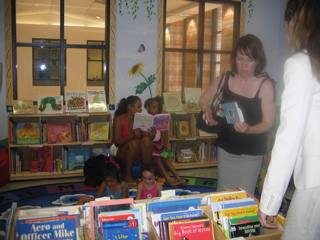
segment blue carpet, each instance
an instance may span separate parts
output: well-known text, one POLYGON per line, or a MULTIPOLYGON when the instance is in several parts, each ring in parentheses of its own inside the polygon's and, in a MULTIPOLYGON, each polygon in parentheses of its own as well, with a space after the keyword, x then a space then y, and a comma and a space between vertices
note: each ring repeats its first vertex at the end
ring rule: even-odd
MULTIPOLYGON (((0 232, 5 230, 5 224, 9 208, 11 207, 12 202, 16 202, 21 209, 46 207, 55 206, 61 206, 76 205, 77 201, 83 194, 90 195, 95 195, 97 188, 86 187, 82 182, 80 183, 64 183, 45 185, 25 188, 7 192, 0 193, 0 232)), ((172 189, 176 189, 176 195, 186 195, 210 192, 215 192, 217 187, 217 180, 215 179, 188 177, 180 177, 187 182, 187 186, 177 188, 173 188, 165 185, 163 187, 164 190, 172 189)), ((129 197, 135 198, 136 194, 136 190, 130 188, 129 193, 129 197)))

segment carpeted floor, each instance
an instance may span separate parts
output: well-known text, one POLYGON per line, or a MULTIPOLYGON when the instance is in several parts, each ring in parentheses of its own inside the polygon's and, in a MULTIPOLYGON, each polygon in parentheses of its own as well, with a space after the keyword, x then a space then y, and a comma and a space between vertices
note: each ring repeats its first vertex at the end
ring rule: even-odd
MULTIPOLYGON (((21 209, 32 208, 37 208, 53 206, 59 206, 76 205, 77 201, 83 194, 90 195, 95 195, 97 188, 86 187, 81 181, 76 183, 63 183, 44 185, 29 187, 6 192, 0 193, 0 231, 5 229, 5 221, 7 217, 8 211, 10 209, 12 202, 16 202, 21 209)), ((193 177, 183 177, 181 178, 187 182, 187 186, 177 188, 173 188, 165 185, 163 186, 164 190, 172 189, 176 189, 176 195, 185 195, 202 193, 207 192, 216 192, 217 180, 213 179, 193 177)), ((129 197, 135 198, 136 194, 136 189, 130 189, 129 193, 129 197)))

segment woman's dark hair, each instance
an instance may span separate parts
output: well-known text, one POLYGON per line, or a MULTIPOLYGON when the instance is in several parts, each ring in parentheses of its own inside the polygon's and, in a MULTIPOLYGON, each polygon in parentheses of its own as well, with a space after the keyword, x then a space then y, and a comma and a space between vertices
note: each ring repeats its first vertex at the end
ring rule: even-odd
POLYGON ((289 29, 289 36, 288 40, 290 48, 293 53, 302 52, 300 51, 306 50, 311 63, 312 71, 315 77, 320 81, 320 49, 319 45, 320 41, 320 0, 288 0, 284 16, 284 19, 287 25, 291 24, 293 29, 289 29))
POLYGON ((105 162, 104 169, 104 174, 105 178, 108 177, 117 179, 117 182, 120 183, 122 182, 121 175, 121 171, 115 164, 108 162, 106 164, 105 162))
POLYGON ((146 109, 148 107, 154 102, 158 102, 159 108, 159 113, 162 113, 163 109, 163 101, 161 97, 159 96, 155 96, 157 97, 147 99, 144 104, 144 108, 146 109))
POLYGON ((142 172, 147 171, 148 171, 154 174, 155 177, 159 177, 160 171, 158 165, 155 163, 150 161, 150 162, 143 164, 140 166, 140 173, 142 176, 142 172))
POLYGON ((259 38, 251 34, 248 34, 241 37, 233 49, 231 56, 231 70, 233 73, 237 73, 236 60, 236 59, 238 52, 239 52, 251 58, 257 62, 257 65, 255 70, 255 74, 256 76, 261 73, 262 73, 266 65, 266 58, 263 46, 259 38))
POLYGON ((114 116, 115 117, 119 115, 124 114, 126 113, 128 109, 128 105, 129 105, 133 106, 137 101, 142 100, 137 96, 133 96, 133 95, 126 98, 122 98, 118 104, 114 116))

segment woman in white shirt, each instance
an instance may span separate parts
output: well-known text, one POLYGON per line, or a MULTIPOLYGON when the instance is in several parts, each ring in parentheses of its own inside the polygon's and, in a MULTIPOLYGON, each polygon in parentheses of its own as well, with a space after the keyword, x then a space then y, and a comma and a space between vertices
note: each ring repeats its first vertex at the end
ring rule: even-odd
POLYGON ((267 218, 273 223, 273 216, 277 215, 292 173, 294 174, 294 181, 296 189, 290 205, 281 239, 315 239, 320 239, 320 83, 320 5, 320 0, 288 0, 285 15, 288 43, 293 55, 286 62, 284 68, 284 89, 281 102, 280 122, 267 175, 264 183, 259 212, 260 221, 263 226, 274 229, 276 226, 267 222, 267 218))

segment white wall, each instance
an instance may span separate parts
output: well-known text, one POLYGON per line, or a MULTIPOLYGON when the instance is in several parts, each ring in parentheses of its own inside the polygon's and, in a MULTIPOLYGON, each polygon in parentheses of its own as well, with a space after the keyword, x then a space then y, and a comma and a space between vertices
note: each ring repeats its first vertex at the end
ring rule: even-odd
POLYGON ((277 81, 277 105, 280 105, 280 99, 283 88, 282 78, 283 76, 283 68, 285 59, 289 56, 290 52, 287 43, 286 35, 286 31, 284 25, 284 13, 285 7, 287 0, 253 0, 252 2, 254 7, 252 16, 253 17, 249 18, 247 13, 245 25, 245 34, 250 33, 255 35, 260 38, 263 44, 266 53, 267 61, 267 65, 266 70, 272 78, 277 81))

